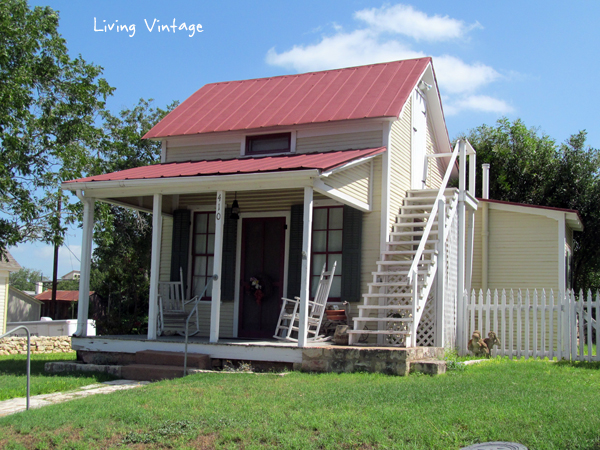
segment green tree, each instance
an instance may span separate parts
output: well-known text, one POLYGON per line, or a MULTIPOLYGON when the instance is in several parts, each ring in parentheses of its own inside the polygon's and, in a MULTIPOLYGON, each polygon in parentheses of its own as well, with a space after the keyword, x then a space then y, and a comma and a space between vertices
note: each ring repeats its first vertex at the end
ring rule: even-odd
MULTIPOLYGON (((65 42, 58 31, 59 17, 57 12, 48 7, 37 7, 30 9, 26 0, 3 0, 0 4, 0 255, 10 246, 29 240, 61 243, 65 228, 59 224, 56 208, 61 181, 80 177, 89 162, 87 147, 94 145, 97 133, 94 123, 98 112, 103 110, 106 98, 114 91, 100 75, 102 68, 85 62, 80 55, 73 59, 69 56, 65 42)), ((64 200, 63 210, 70 211, 74 207, 64 200)))
MULTIPOLYGON (((151 251, 152 215, 142 212, 97 202, 96 207, 96 214, 100 217, 96 222, 94 241, 96 245, 93 256, 91 288, 101 296, 93 306, 93 315, 100 334, 117 334, 142 333, 147 324, 150 262, 151 251)), ((176 102, 164 109, 152 107, 151 102, 141 99, 133 109, 124 109, 117 117, 106 111, 101 114, 103 119, 102 134, 98 147, 92 151, 98 154, 92 165, 94 173, 104 173, 152 164, 160 162, 161 143, 141 139, 154 125, 176 106, 176 102)))
MULTIPOLYGON (((466 137, 477 152, 477 164, 487 163, 491 164, 490 199, 578 210, 585 228, 583 232, 575 233, 573 255, 573 286, 577 289, 600 289, 600 248, 597 244, 600 238, 600 151, 586 146, 586 131, 572 135, 565 143, 559 145, 552 139, 535 128, 527 128, 521 120, 510 121, 504 117, 494 126, 483 125, 473 130, 466 137)), ((477 196, 481 196, 481 171, 477 171, 477 196)))
POLYGON ((47 277, 43 277, 42 272, 38 270, 27 268, 22 268, 18 271, 10 273, 9 278, 9 284, 14 287, 20 290, 25 291, 35 291, 35 283, 39 281, 46 281, 47 277))

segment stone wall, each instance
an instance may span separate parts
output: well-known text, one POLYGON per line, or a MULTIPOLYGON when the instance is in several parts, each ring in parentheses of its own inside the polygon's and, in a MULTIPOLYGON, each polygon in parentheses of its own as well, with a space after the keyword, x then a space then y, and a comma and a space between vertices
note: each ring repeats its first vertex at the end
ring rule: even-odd
MULTIPOLYGON (((60 353, 71 352, 71 338, 68 336, 46 337, 41 337, 31 336, 31 353, 60 353)), ((23 354, 27 353, 27 337, 8 337, 6 338, 0 339, 0 355, 23 354)))

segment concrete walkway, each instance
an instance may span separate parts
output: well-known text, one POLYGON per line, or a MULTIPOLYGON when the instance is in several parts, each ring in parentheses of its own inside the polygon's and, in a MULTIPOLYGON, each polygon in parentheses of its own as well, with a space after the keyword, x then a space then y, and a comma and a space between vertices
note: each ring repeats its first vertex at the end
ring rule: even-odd
MULTIPOLYGON (((48 405, 60 403, 97 394, 107 394, 116 391, 141 387, 150 383, 145 381, 121 380, 112 381, 84 386, 76 390, 60 393, 44 394, 30 397, 30 409, 37 408, 48 405)), ((26 398, 15 398, 0 402, 0 417, 24 411, 26 410, 26 398)))

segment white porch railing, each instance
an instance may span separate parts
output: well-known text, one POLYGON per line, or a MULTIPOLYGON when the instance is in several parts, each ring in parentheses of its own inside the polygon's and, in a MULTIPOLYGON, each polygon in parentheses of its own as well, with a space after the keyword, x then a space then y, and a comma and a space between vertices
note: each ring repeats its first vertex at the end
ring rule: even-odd
MULTIPOLYGON (((491 331, 495 332, 500 341, 499 347, 493 350, 492 355, 513 357, 561 359, 584 361, 600 361, 600 356, 595 345, 600 334, 600 292, 596 292, 595 299, 589 290, 586 296, 582 290, 578 295, 569 289, 565 294, 542 290, 507 290, 498 291, 485 293, 473 291, 465 300, 467 307, 466 327, 469 338, 474 330, 479 330, 484 338, 491 331)), ((462 349, 463 354, 468 353, 462 349)))

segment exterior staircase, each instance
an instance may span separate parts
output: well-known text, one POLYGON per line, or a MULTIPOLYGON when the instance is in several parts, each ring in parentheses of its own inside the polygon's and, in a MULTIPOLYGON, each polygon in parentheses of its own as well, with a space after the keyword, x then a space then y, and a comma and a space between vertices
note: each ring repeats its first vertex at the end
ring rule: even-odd
POLYGON ((417 346, 417 332, 419 323, 436 275, 439 249, 438 208, 433 208, 437 200, 443 199, 444 203, 437 203, 444 208, 444 232, 441 236, 445 237, 454 217, 458 201, 458 189, 449 188, 442 191, 428 189, 408 191, 396 219, 385 250, 377 264, 378 268, 376 272, 372 272, 373 280, 368 286, 368 292, 363 295, 363 304, 358 306, 359 315, 354 318, 354 330, 349 330, 351 344, 368 340, 370 335, 378 335, 378 344, 408 347, 417 346), (420 255, 416 263, 415 259, 416 253, 420 255))

